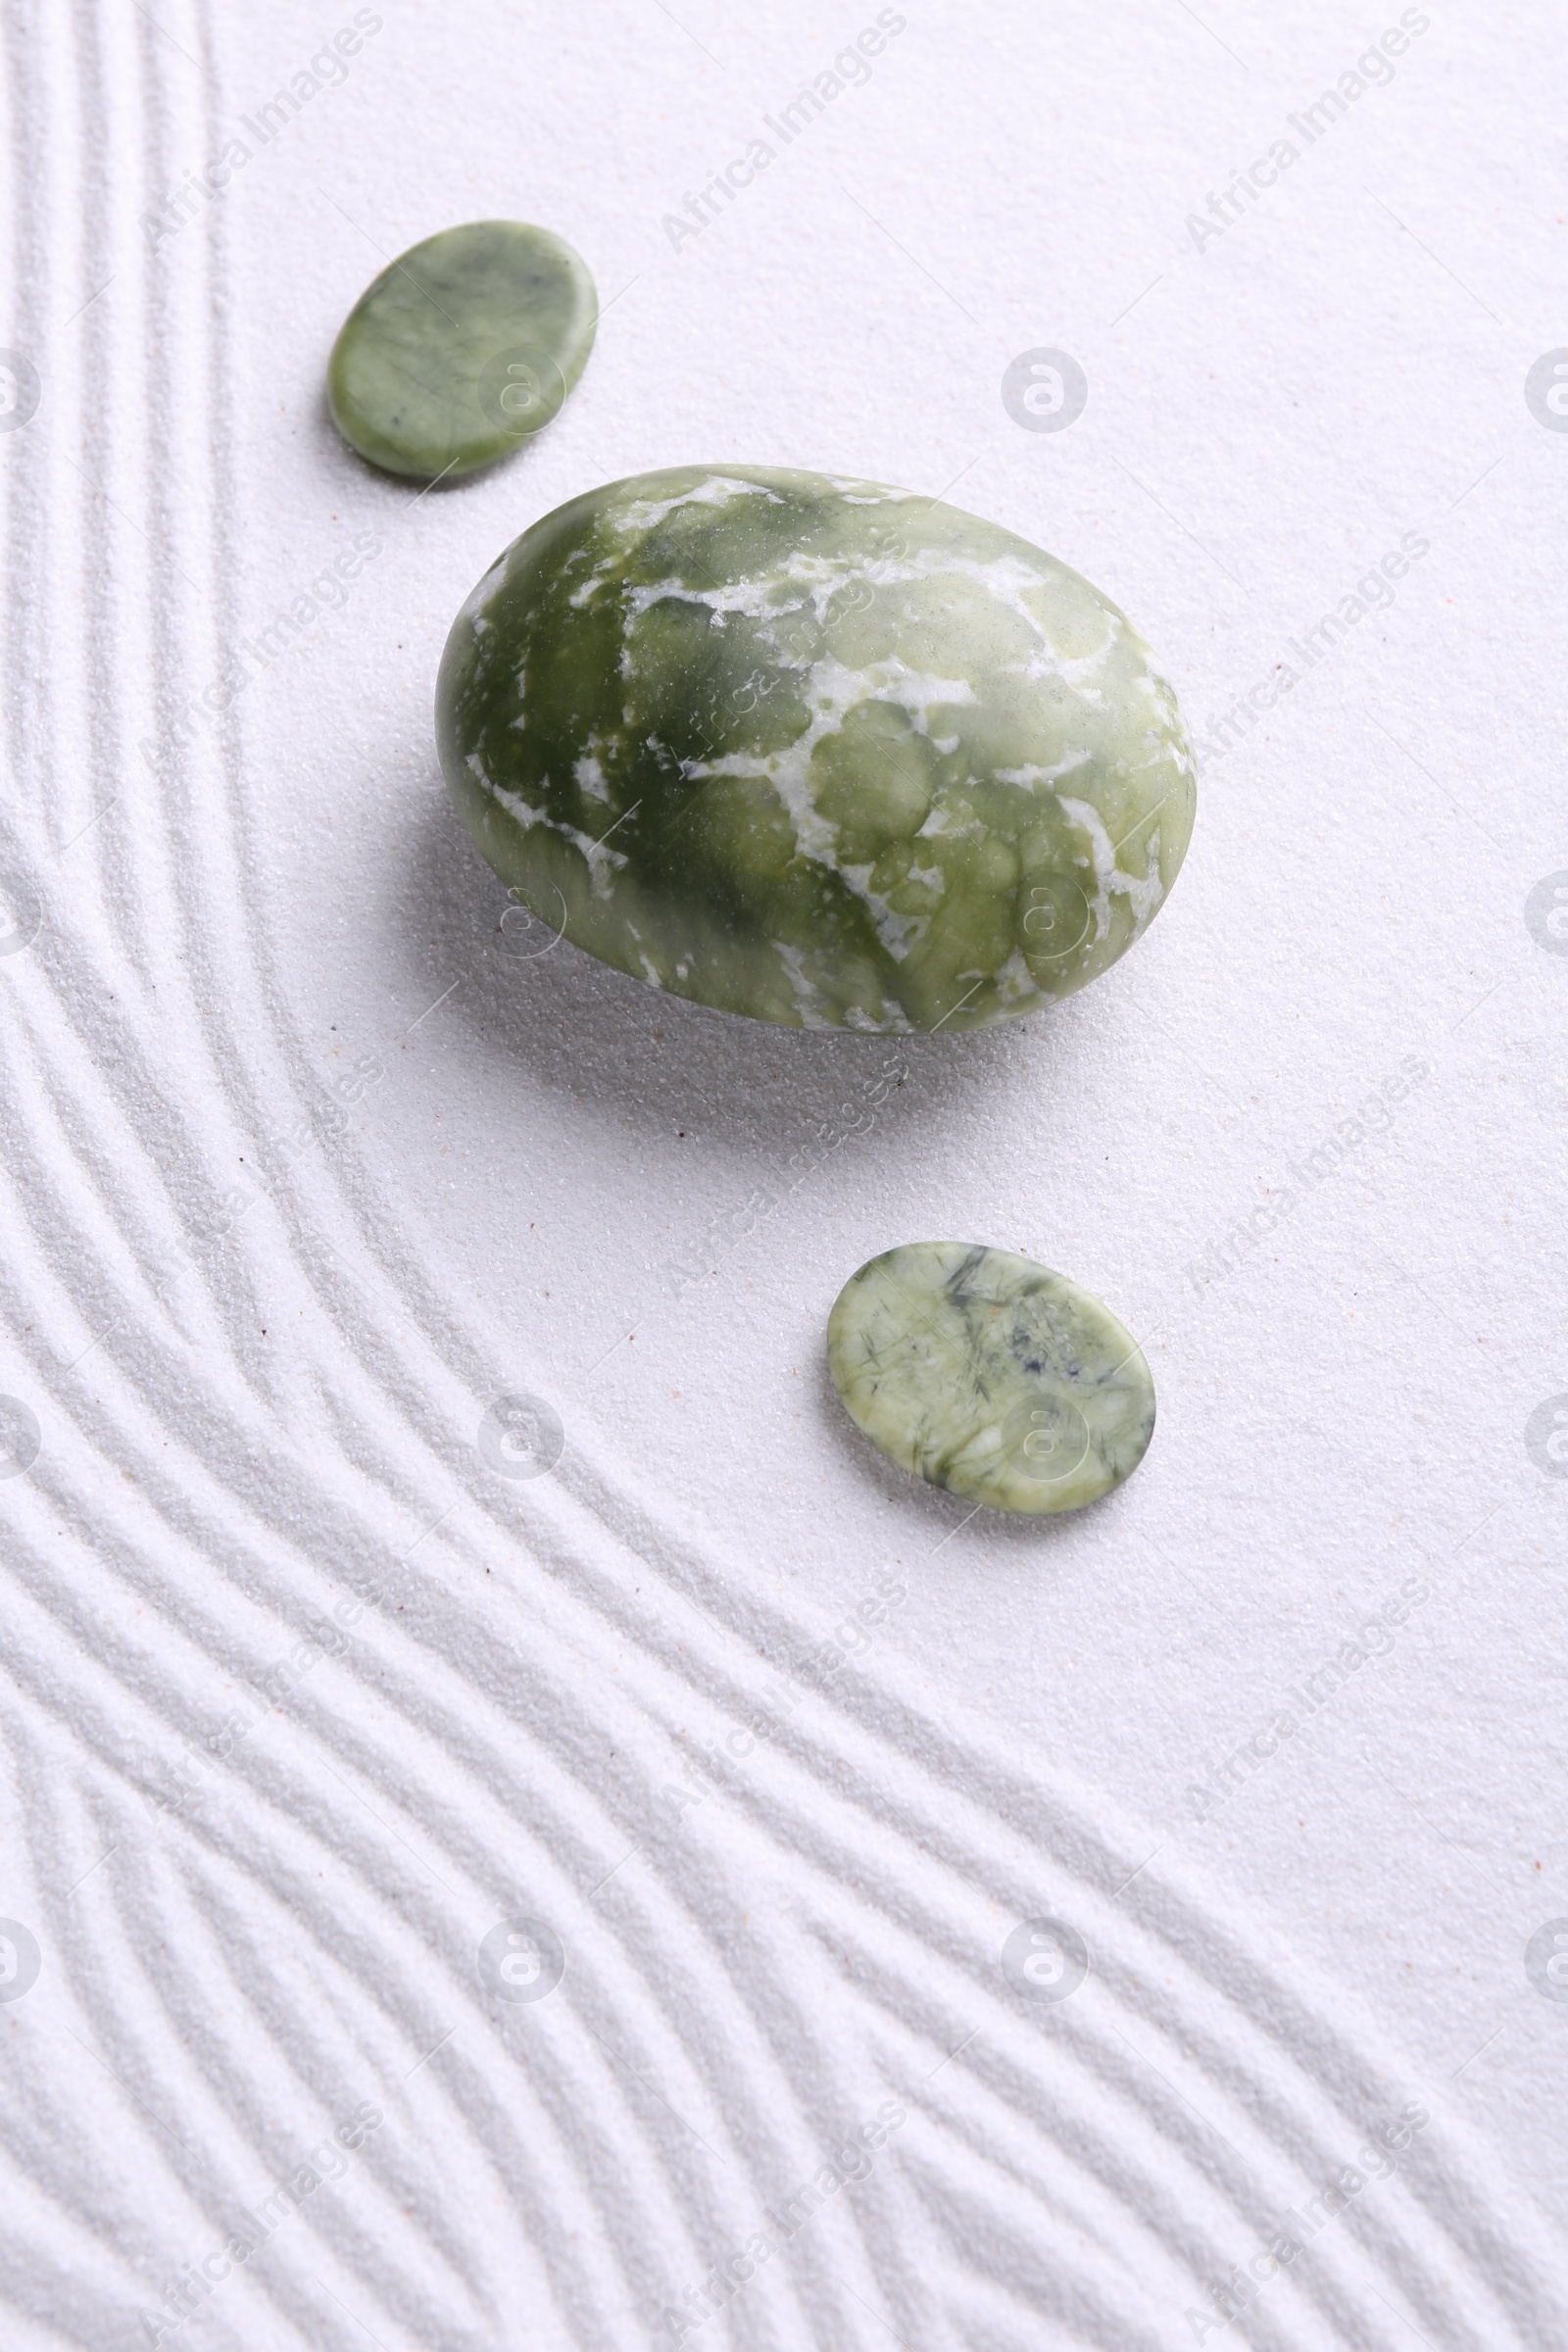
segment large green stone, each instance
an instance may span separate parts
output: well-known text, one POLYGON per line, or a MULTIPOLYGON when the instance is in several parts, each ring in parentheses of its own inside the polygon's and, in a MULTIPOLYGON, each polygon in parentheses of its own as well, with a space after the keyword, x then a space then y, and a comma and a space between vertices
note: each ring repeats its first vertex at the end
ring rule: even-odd
POLYGON ((1013 1252, 952 1242, 895 1248, 862 1265, 842 1290, 828 1319, 828 1362, 834 1386, 856 1424, 900 1467, 977 1504, 1033 1516, 1075 1509, 1098 1499, 1124 1481, 1142 1460, 1154 1427, 1154 1394, 1148 1362, 1128 1332, 1097 1298, 1065 1278, 1013 1252))
POLYGON ((326 385, 332 417, 347 441, 371 463, 402 476, 459 478, 504 458, 554 416, 581 373, 594 340, 599 309, 593 279, 574 248, 545 228, 493 220, 446 230, 417 244, 387 267, 359 299, 335 340, 326 385))
POLYGON ((1173 696, 1128 619, 1078 574, 1008 531, 940 503, 874 483, 783 469, 691 466, 627 479, 579 496, 532 526, 502 556, 457 615, 440 667, 436 718, 443 770, 464 822, 498 875, 554 929, 620 969, 711 1006, 785 1024, 888 1031, 978 1028, 1069 995, 1115 961, 1151 920, 1178 872, 1194 822, 1195 763, 1173 696))

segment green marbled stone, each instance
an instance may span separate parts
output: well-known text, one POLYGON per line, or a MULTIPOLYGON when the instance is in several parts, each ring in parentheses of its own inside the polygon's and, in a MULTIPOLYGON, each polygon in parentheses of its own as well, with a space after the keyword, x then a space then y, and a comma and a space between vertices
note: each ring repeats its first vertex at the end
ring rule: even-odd
POLYGON ((1128 1332, 1099 1299, 1062 1276, 1010 1251, 954 1243, 926 1243, 896 1248, 863 1264, 841 1291, 828 1319, 828 1362, 836 1391, 858 1426, 899 1466, 967 1500, 1013 1513, 1039 1515, 1080 1508, 1119 1486, 1142 1461, 1154 1425, 1154 1393, 1148 1362, 1128 1332))
POLYGON ((531 527, 499 559, 457 615, 440 669, 436 719, 442 766, 463 820, 498 875, 554 930, 618 968, 709 1005, 783 1024, 886 1031, 976 1029, 1071 994, 1115 961, 1146 926, 1175 880, 1194 823, 1195 764, 1173 695, 1132 624, 1087 581, 1011 532, 942 504, 875 483, 777 468, 690 466, 622 480, 577 497, 531 527))
POLYGON ((329 408, 340 432, 368 462, 402 476, 458 478, 497 462, 553 417, 581 373, 594 340, 598 312, 595 284, 583 261, 565 241, 543 228, 513 221, 480 221, 444 231, 413 247, 378 275, 356 303, 334 344, 326 373, 329 408))

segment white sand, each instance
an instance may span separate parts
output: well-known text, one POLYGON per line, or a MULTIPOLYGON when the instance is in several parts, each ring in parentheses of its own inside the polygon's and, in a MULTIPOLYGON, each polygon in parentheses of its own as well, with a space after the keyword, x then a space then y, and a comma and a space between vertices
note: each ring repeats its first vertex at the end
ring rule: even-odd
POLYGON ((0 2274, 6 2352, 188 2343, 210 2352, 598 2352, 678 2341, 784 2352, 1260 2345, 1494 2352, 1562 2344, 1563 2013, 1526 1981, 1526 1941, 1567 1906, 1558 1591, 1568 1489, 1526 1455, 1528 1416, 1568 1383, 1562 1333, 1562 958, 1526 930, 1526 894, 1568 860, 1561 811, 1563 437, 1529 415, 1520 387, 1563 322, 1558 12, 1450 7, 1203 252, 1184 223, 1398 18, 1327 7, 913 7, 873 69, 787 145, 766 126, 877 11, 390 0, 344 74, 265 143, 242 129, 350 12, 184 0, 17 0, 5 13, 7 343, 40 369, 38 415, 0 440, 7 581, 3 858, 42 911, 36 939, 0 962, 0 1383, 40 1424, 37 1461, 0 1486, 6 1753, 0 1912, 37 1939, 38 1982, 0 2010, 0 2274), (1189 868, 1148 939, 1058 1017, 977 1038, 904 1042, 766 1033, 695 1011, 498 925, 506 903, 449 814, 429 737, 434 663, 458 604, 515 531, 584 486, 652 466, 721 459, 829 466, 941 492, 1050 546, 1133 613, 1209 744, 1189 868), (1061 1527, 1001 1525, 899 1478, 838 1413, 820 1361, 824 1314, 852 1267, 896 1241, 953 1234, 1026 1251, 1101 1294, 1148 1349, 1161 1416, 1148 1463, 1106 1505, 1061 1527), (419 498, 359 466, 326 421, 320 378, 335 326, 384 254, 486 214, 545 220, 584 252, 608 309, 583 384, 538 448, 471 486, 419 498), (1003 368, 1035 345, 1072 351, 1091 398, 1068 431, 1025 433, 1001 406, 1003 368), (476 1448, 482 1415, 516 1391, 546 1398, 566 1434, 553 1472, 511 1483, 476 1448), (518 1915, 560 1937, 566 1974, 545 2000, 510 2005, 478 1974, 480 1941, 518 1915), (1091 1973, 1062 2004, 1034 2002, 1001 1963, 1018 1923, 1049 1916, 1084 1938, 1091 1973), (1409 532, 1427 551, 1321 662, 1291 651, 1409 532), (674 245, 661 220, 759 137, 778 151, 718 219, 674 245), (256 151, 186 225, 143 221, 236 135, 256 151), (365 561, 340 608, 243 651, 357 543, 365 561), (1364 1661, 1298 1690, 1411 1578, 1426 1594, 1364 1661), (1286 662, 1299 683, 1222 756, 1210 722, 1286 662), (1347 2166, 1359 2185, 1280 2274, 1265 2250, 1347 2166), (1255 2306, 1222 2336, 1206 2287, 1251 2260, 1255 2306), (1211 1251, 1281 1186, 1297 1200, 1220 1273, 1211 1251), (178 714, 225 677, 246 688, 178 749, 178 714), (1357 2154, 1409 2104, 1429 2119, 1389 2160, 1357 2154), (1223 1805, 1186 1794, 1261 1733, 1223 1805), (1389 1113, 1346 1125, 1409 1060, 1425 1069, 1389 1113), (786 2245, 783 2199, 821 2196, 786 2245))

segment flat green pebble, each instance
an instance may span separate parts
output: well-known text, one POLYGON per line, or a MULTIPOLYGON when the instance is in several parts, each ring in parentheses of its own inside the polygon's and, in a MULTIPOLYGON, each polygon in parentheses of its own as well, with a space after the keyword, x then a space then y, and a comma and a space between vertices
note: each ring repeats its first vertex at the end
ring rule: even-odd
POLYGON ((489 220, 433 234, 389 265, 362 294, 337 336, 328 364, 327 390, 332 418, 347 441, 369 462, 400 476, 460 478, 505 458, 555 416, 581 373, 594 341, 598 313, 596 287, 586 265, 570 245, 547 229, 519 222, 489 220))
POLYGON ((1026 1516, 1058 1513, 1091 1504, 1126 1480, 1144 1457, 1155 1424, 1153 1382, 1146 1359, 1126 1329, 1101 1300, 1069 1280, 1020 1255, 973 1244, 928 1243, 897 1247, 862 1265, 841 1291, 828 1319, 828 1362, 835 1389, 857 1426, 898 1466, 971 1502, 1026 1516))

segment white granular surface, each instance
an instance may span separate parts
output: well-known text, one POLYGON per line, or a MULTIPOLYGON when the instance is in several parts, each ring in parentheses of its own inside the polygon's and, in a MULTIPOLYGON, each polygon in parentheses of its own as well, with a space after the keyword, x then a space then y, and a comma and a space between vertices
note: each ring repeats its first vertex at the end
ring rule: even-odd
MULTIPOLYGON (((1566 2340, 1561 2231, 1568 1844, 1562 1785, 1563 1328, 1562 519, 1568 451, 1540 363, 1567 338, 1556 9, 993 5, 869 7, 285 0, 16 0, 4 10, 6 348, 37 368, 37 414, 0 434, 7 619, 0 992, 1 1466, 0 2277, 6 2351, 552 2352, 681 2343, 785 2352, 1169 2352, 1185 2343, 1505 2352, 1566 2340), (1057 1015, 976 1037, 895 1040, 760 1031, 658 997, 513 921, 449 810, 430 740, 433 671, 452 615, 516 531, 596 481, 682 462, 804 465, 949 494, 1083 570, 1148 634, 1200 737, 1200 824, 1180 886, 1135 953, 1057 1015), (1102 1296, 1146 1348, 1160 1396, 1149 1460, 1105 1505, 1059 1525, 1001 1523, 900 1477, 838 1411, 821 1361, 825 1311, 853 1267, 893 1243, 945 1236, 1019 1250, 1102 1296), (421 496, 360 466, 329 426, 321 376, 335 327, 382 261, 443 225, 490 215, 545 221, 585 254, 606 305, 596 354, 559 421, 506 469, 421 496), (1011 362, 1065 350, 1090 386, 1070 427, 1024 430, 1001 399, 1011 362)), ((0 359, 0 425, 26 406, 27 368, 0 359)))

